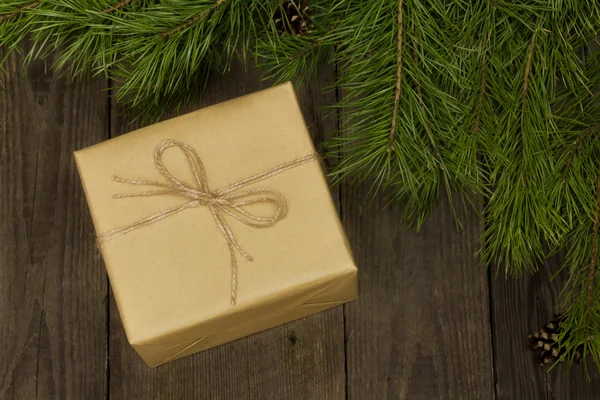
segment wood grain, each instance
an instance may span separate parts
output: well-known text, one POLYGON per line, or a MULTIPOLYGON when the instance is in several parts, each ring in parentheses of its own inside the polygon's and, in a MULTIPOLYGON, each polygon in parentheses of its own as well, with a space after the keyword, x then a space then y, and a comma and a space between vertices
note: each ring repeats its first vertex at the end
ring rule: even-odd
MULTIPOLYGON (((341 307, 276 328, 152 369, 148 368, 127 343, 115 303, 111 298, 110 317, 110 389, 111 399, 276 399, 345 399, 344 345, 343 311, 341 307)), ((247 72, 237 64, 227 77, 214 76, 206 90, 187 111, 210 105, 269 87, 271 83, 261 81, 258 73, 250 67, 247 72)), ((320 107, 333 104, 335 100, 335 93, 324 95, 319 90, 333 81, 333 69, 327 68, 308 88, 298 92, 305 117, 316 144, 321 143, 324 132, 336 130, 336 118, 326 118, 320 107)), ((127 120, 114 116, 112 125, 115 135, 127 132, 137 127, 129 125, 127 120)))
POLYGON ((549 258, 536 275, 526 275, 522 278, 505 280, 501 277, 493 280, 491 286, 494 317, 495 347, 495 364, 498 399, 535 398, 554 400, 570 399, 585 400, 596 400, 600 391, 600 377, 594 365, 589 364, 590 380, 587 379, 582 367, 575 366, 569 371, 564 365, 550 370, 539 367, 538 362, 527 346, 527 335, 539 329, 553 318, 556 308, 557 297, 568 279, 564 273, 551 282, 550 279, 558 269, 562 261, 562 253, 549 258))
MULTIPOLYGON (((12 55, 7 62, 8 74, 0 82, 0 399, 311 399, 383 400, 388 399, 499 399, 596 400, 600 391, 600 376, 591 364, 589 381, 578 367, 566 372, 563 366, 547 373, 537 366, 527 347, 527 335, 551 319, 565 276, 549 284, 548 277, 562 261, 558 255, 545 263, 549 272, 517 279, 492 278, 494 266, 486 273, 473 256, 483 227, 477 214, 462 215, 464 230, 457 233, 448 204, 442 203, 419 234, 402 223, 402 210, 387 208, 382 196, 366 206, 367 188, 343 186, 334 190, 359 267, 360 299, 356 302, 153 369, 146 367, 127 342, 101 261, 93 243, 93 229, 71 152, 137 128, 118 114, 114 101, 110 108, 104 80, 97 79, 77 81, 53 73, 45 62, 36 62, 21 73, 22 56, 12 55)), ((334 70, 330 67, 298 94, 316 144, 321 143, 325 132, 336 130, 337 119, 318 108, 335 103, 336 93, 323 94, 320 89, 334 81, 334 70)), ((271 86, 252 67, 246 71, 238 65, 225 77, 212 77, 206 91, 187 110, 199 108, 271 86)))
MULTIPOLYGON (((547 278, 540 275, 533 277, 529 276, 517 279, 513 278, 505 279, 500 271, 500 276, 493 278, 491 283, 493 323, 496 385, 497 399, 504 400, 520 398, 531 399, 546 399, 546 376, 533 355, 528 348, 527 334, 538 330, 546 321, 538 315, 538 294, 544 290, 544 280, 547 278)), ((492 266, 489 271, 495 275, 496 267, 492 266)))
POLYGON ((403 210, 387 208, 382 196, 378 196, 369 207, 365 205, 368 188, 353 189, 345 186, 342 198, 343 221, 359 267, 360 296, 358 301, 345 306, 347 346, 348 400, 378 399, 490 399, 494 398, 487 273, 473 257, 478 248, 477 241, 482 231, 482 224, 475 212, 463 217, 464 230, 457 232, 449 206, 446 201, 437 209, 419 233, 407 228, 402 221, 403 210))
POLYGON ((0 377, 0 399, 102 399, 106 396, 107 326, 106 307, 103 303, 107 288, 105 273, 93 247, 93 230, 72 157, 72 151, 106 139, 108 133, 107 126, 108 105, 104 81, 96 79, 79 82, 53 74, 43 62, 35 62, 25 71, 21 71, 22 57, 12 54, 7 63, 8 73, 2 81, 0 93, 0 377))

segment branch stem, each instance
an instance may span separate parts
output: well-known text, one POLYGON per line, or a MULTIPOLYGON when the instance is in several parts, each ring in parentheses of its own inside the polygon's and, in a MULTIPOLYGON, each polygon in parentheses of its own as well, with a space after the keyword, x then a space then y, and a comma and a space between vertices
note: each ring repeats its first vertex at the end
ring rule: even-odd
POLYGON ((103 10, 103 13, 109 14, 126 6, 134 0, 124 0, 114 5, 103 10))
MULTIPOLYGON (((521 110, 521 127, 520 131, 521 135, 521 144, 523 148, 525 145, 525 141, 524 134, 525 130, 523 126, 524 117, 526 113, 526 103, 529 85, 529 81, 532 65, 533 54, 535 46, 538 28, 539 20, 539 16, 536 20, 536 29, 533 33, 528 49, 526 57, 526 62, 523 81, 522 99, 521 110)), ((523 184, 526 189, 529 185, 529 181, 527 175, 523 175, 523 184)))
POLYGON ((482 78, 479 96, 476 112, 476 116, 474 129, 474 133, 478 134, 480 130, 481 113, 485 96, 487 80, 486 73, 487 75, 487 56, 491 43, 491 27, 489 26, 491 19, 491 14, 486 21, 486 27, 488 28, 487 39, 487 44, 482 57, 482 78))
POLYGON ((303 49, 297 53, 290 57, 288 57, 288 60, 290 60, 294 61, 299 59, 303 57, 324 43, 324 40, 317 40, 319 41, 314 41, 311 45, 303 49))
MULTIPOLYGON (((528 50, 526 58, 526 63, 524 75, 524 83, 522 93, 522 102, 525 103, 527 95, 529 85, 529 81, 532 64, 533 53, 536 41, 537 33, 537 28, 532 37, 528 50)), ((537 27, 537 22, 536 25, 537 27)))
POLYGON ((392 111, 392 120, 389 135, 388 152, 392 151, 394 147, 396 135, 397 120, 397 116, 399 109, 399 104, 401 93, 403 60, 402 56, 403 46, 403 0, 398 0, 397 19, 398 28, 397 37, 397 62, 396 79, 394 103, 392 111))
MULTIPOLYGON (((427 135, 431 142, 433 148, 435 152, 435 157, 438 161, 440 163, 439 167, 442 171, 445 169, 443 161, 442 161, 440 152, 433 135, 429 121, 427 117, 427 110, 423 98, 422 93, 421 86, 416 78, 414 78, 417 94, 418 100, 420 105, 423 112, 423 116, 425 128, 427 135)), ((417 40, 414 40, 413 55, 413 60, 416 67, 418 64, 418 55, 416 49, 419 44, 417 40)), ((415 27, 414 34, 414 38, 419 38, 419 32, 418 27, 415 27)))
POLYGON ((181 25, 176 27, 169 31, 162 33, 161 36, 164 39, 168 38, 181 31, 186 29, 202 19, 209 13, 216 9, 228 0, 217 0, 215 4, 203 11, 195 17, 190 19, 181 25))
POLYGON ((12 13, 0 16, 0 21, 2 21, 7 20, 16 16, 30 9, 37 7, 40 3, 40 1, 35 1, 31 3, 24 6, 20 9, 12 13))
POLYGON ((600 129, 600 123, 584 130, 575 143, 571 151, 571 153, 566 163, 565 169, 563 173, 562 179, 564 183, 565 182, 575 156, 579 148, 585 139, 593 133, 597 133, 600 129))
POLYGON ((594 220, 592 238, 591 260, 587 278, 587 306, 592 306, 594 299, 594 284, 596 279, 597 261, 597 253, 598 249, 597 242, 598 231, 600 224, 600 175, 599 173, 596 188, 596 205, 594 211, 594 220))
MULTIPOLYGON (((325 44, 326 40, 325 39, 321 39, 310 43, 312 44, 308 47, 303 49, 294 55, 290 57, 288 57, 288 60, 293 60, 291 61, 297 60, 304 56, 318 47, 325 44)), ((330 32, 335 29, 336 25, 334 24, 329 27, 328 31, 330 32)))

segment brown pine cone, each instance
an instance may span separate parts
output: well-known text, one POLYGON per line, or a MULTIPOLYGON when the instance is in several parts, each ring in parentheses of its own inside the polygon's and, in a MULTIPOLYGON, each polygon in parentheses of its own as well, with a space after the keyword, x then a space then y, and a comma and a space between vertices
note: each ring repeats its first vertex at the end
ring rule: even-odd
POLYGON ((308 6, 309 0, 284 0, 280 7, 274 13, 273 18, 276 28, 280 31, 300 35, 312 33, 314 26, 311 21, 310 15, 312 14, 312 9, 308 6))
MULTIPOLYGON (((564 349, 558 344, 558 337, 562 331, 561 322, 561 316, 556 316, 555 319, 546 324, 541 330, 529 335, 529 341, 531 349, 535 351, 539 357, 540 365, 545 366, 550 365, 557 361, 564 353, 564 349)), ((581 349, 577 349, 575 356, 575 361, 577 364, 581 364, 581 349)))

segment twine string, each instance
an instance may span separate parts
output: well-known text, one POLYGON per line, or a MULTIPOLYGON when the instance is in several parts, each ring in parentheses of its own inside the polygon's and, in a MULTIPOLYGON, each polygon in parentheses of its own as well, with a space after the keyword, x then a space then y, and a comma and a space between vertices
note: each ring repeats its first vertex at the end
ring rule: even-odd
POLYGON ((236 305, 237 279, 237 266, 236 251, 249 261, 253 261, 252 257, 241 248, 224 216, 228 215, 246 225, 257 228, 268 228, 284 218, 287 212, 287 204, 283 194, 271 189, 255 188, 240 190, 249 185, 259 182, 316 159, 318 155, 314 153, 280 165, 215 191, 210 191, 204 166, 197 152, 186 144, 172 140, 166 140, 159 145, 155 151, 154 158, 155 166, 168 183, 153 181, 134 180, 112 177, 116 182, 138 186, 154 187, 155 189, 134 193, 114 194, 113 198, 118 199, 136 197, 173 195, 188 198, 188 202, 157 213, 125 226, 116 228, 98 235, 97 242, 99 246, 109 241, 141 228, 169 217, 187 209, 204 206, 209 208, 217 226, 225 239, 229 248, 231 263, 231 304, 236 305), (162 156, 165 150, 172 147, 176 147, 182 150, 188 161, 196 184, 190 185, 178 179, 163 165, 162 156), (253 214, 244 208, 256 204, 272 204, 276 212, 270 216, 262 216, 253 214))

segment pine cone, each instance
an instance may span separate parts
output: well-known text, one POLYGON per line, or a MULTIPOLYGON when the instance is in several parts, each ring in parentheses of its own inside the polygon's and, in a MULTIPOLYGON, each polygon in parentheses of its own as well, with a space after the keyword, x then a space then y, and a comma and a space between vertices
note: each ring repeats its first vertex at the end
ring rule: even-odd
POLYGON ((300 35, 312 33, 314 26, 311 21, 310 15, 312 14, 312 9, 308 6, 309 0, 284 0, 282 4, 275 12, 273 18, 276 28, 280 31, 300 35))
MULTIPOLYGON (((543 366, 550 365, 557 361, 563 354, 564 350, 558 343, 558 337, 562 330, 561 323, 561 316, 556 316, 555 319, 546 324, 541 330, 529 335, 530 348, 535 351, 539 357, 540 365, 543 366)), ((575 362, 580 365, 581 362, 581 349, 577 349, 575 355, 575 362)))

